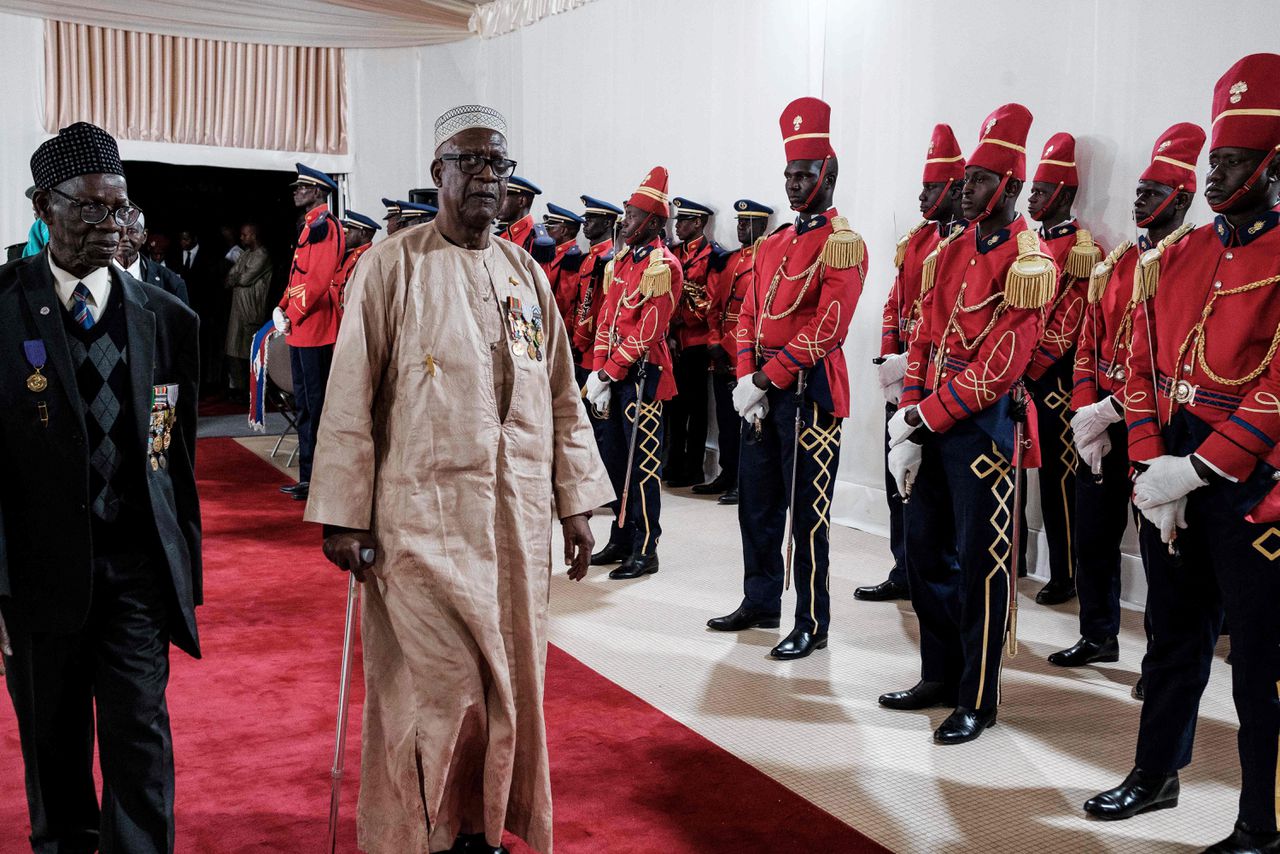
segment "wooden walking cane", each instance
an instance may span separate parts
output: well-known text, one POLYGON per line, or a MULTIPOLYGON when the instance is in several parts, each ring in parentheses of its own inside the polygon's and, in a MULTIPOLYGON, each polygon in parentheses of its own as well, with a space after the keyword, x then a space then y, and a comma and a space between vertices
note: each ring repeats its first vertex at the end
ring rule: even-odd
MULTIPOLYGON (((348 711, 350 665, 354 641, 356 605, 358 597, 358 582, 354 572, 349 572, 343 646, 341 658, 339 701, 336 730, 334 759, 331 771, 331 800, 330 804, 327 851, 332 854, 336 851, 337 830, 339 813, 341 782, 344 772, 345 748, 348 711)), ((362 549, 360 553, 361 563, 371 565, 374 561, 377 553, 372 549, 362 549)))

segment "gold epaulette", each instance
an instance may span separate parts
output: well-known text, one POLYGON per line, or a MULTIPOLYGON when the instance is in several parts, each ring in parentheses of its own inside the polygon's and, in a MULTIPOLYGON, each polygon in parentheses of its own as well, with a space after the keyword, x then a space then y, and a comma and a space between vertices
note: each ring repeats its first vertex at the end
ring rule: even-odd
POLYGON ((912 237, 928 224, 929 220, 922 220, 899 239, 896 245, 894 262, 893 266, 898 269, 903 265, 905 258, 905 251, 912 237))
POLYGON ((942 250, 946 247, 964 232, 964 226, 955 225, 946 237, 941 240, 936 248, 927 256, 922 264, 921 289, 920 293, 921 299, 931 290, 935 282, 937 260, 942 250))
POLYGON ((844 217, 838 216, 831 220, 833 231, 826 241, 821 257, 823 264, 829 268, 841 270, 860 265, 865 257, 865 245, 860 235, 853 231, 844 217))
POLYGON ((671 290, 671 268, 664 260, 663 249, 655 248, 649 255, 648 265, 643 273, 639 287, 640 294, 646 299, 667 295, 671 290))
POLYGON ((754 249, 757 253, 768 237, 770 235, 761 235, 752 245, 753 251, 754 249))
POLYGON ((1090 232, 1084 229, 1079 229, 1076 233, 1076 242, 1069 251, 1065 264, 1065 272, 1073 278, 1080 279, 1089 278, 1094 268, 1103 258, 1101 251, 1094 241, 1090 232))
POLYGON ((1156 294, 1160 273, 1160 263, 1164 250, 1180 240, 1195 228, 1193 224, 1185 223, 1161 240, 1156 246, 1143 253, 1135 270, 1133 295, 1132 300, 1135 305, 1148 299, 1156 294))
POLYGON ((1055 296, 1057 281, 1056 268, 1052 258, 1040 248, 1039 239, 1035 231, 1027 230, 1017 234, 1018 256, 1009 268, 1006 278, 1004 296, 1006 303, 1018 308, 1029 309, 1044 308, 1055 296))
POLYGON ((606 264, 602 278, 602 293, 607 294, 612 284, 614 276, 614 268, 616 258, 609 260, 606 264))
POLYGON ((1115 265, 1118 261, 1133 245, 1131 241, 1122 241, 1106 258, 1095 265, 1091 273, 1088 294, 1088 304, 1095 304, 1099 302, 1104 293, 1115 265))

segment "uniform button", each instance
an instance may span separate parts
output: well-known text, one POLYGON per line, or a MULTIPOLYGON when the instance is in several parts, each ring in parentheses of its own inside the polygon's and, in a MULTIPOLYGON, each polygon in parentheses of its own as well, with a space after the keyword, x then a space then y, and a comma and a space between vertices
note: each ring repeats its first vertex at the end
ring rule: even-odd
POLYGON ((976 259, 971 259, 970 262, 970 266, 975 266, 976 264, 976 259))
POLYGON ((939 382, 940 381, 944 379, 945 379, 946 373, 945 371, 940 371, 938 375, 939 382))
POLYGON ((1220 281, 1215 281, 1213 284, 1214 289, 1220 289, 1222 286, 1222 282, 1220 281))
POLYGON ((1183 366, 1183 370, 1184 374, 1190 374, 1192 371, 1192 366, 1189 364, 1183 366))
POLYGON ((1226 260, 1232 260, 1233 258, 1233 254, 1232 252, 1228 252, 1225 256, 1226 260))
POLYGON ((793 239, 791 242, 792 245, 796 244, 798 242, 797 239, 793 239))

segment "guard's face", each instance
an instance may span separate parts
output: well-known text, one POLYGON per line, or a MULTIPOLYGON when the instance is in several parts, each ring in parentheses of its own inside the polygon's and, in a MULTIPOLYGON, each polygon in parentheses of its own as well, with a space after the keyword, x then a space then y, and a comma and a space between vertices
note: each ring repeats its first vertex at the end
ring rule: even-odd
POLYGON ((498 217, 502 222, 512 222, 524 216, 527 209, 532 203, 532 196, 522 192, 509 190, 498 217))
POLYGON ((292 195, 293 201, 295 208, 304 209, 308 209, 312 207, 316 201, 322 198, 322 194, 318 187, 310 184, 297 184, 293 186, 292 195))
MULTIPOLYGON (((480 172, 474 175, 463 172, 456 160, 442 160, 438 158, 432 163, 432 175, 439 192, 440 210, 449 212, 452 220, 465 224, 472 228, 487 228, 503 209, 508 197, 506 179, 497 177, 488 163, 484 164, 480 172)), ((470 128, 455 135, 441 145, 439 154, 477 155, 487 159, 508 158, 505 136, 495 131, 483 128, 470 128)))
POLYGON ((741 245, 745 246, 753 243, 756 238, 755 231, 752 224, 760 220, 759 218, 739 217, 736 222, 737 239, 741 245))
POLYGON ((964 185, 961 195, 961 210, 964 218, 971 221, 975 220, 987 207, 999 187, 1001 178, 995 173, 980 167, 966 167, 964 185))
POLYGON ((584 218, 583 233, 588 240, 595 243, 609 234, 613 226, 614 218, 595 214, 587 214, 584 218))
POLYGON ((948 186, 946 182, 924 182, 922 185, 922 190, 918 198, 920 211, 922 215, 926 215, 937 206, 945 190, 948 186))
MULTIPOLYGON (((1232 147, 1218 147, 1209 152, 1208 162, 1209 170, 1206 179, 1205 198, 1212 207, 1223 203, 1245 183, 1257 168, 1266 153, 1258 150, 1232 147)), ((1247 210, 1261 206, 1268 190, 1268 181, 1258 180, 1229 210, 1247 210)))
POLYGON ((627 204, 624 209, 624 214, 621 227, 621 234, 623 241, 629 245, 638 245, 642 243, 648 243, 657 233, 663 223, 651 214, 634 206, 627 204))
POLYGON ((822 171, 823 160, 795 160, 788 162, 784 174, 785 187, 787 196, 793 210, 800 210, 814 193, 822 171))
MULTIPOLYGON (((1028 197, 1028 213, 1033 219, 1040 220, 1047 214, 1050 201, 1058 188, 1058 184, 1053 182, 1033 182, 1028 197)), ((1058 193, 1058 200, 1061 200, 1062 193, 1058 193)))
POLYGON ((705 230, 706 220, 704 217, 690 217, 686 216, 677 218, 675 225, 675 230, 678 240, 683 243, 697 238, 705 230))
MULTIPOLYGON (((1173 188, 1157 182, 1148 180, 1140 180, 1137 185, 1133 210, 1135 222, 1143 222, 1174 192, 1173 188)), ((1161 219, 1168 215, 1172 215, 1175 209, 1175 204, 1170 204, 1162 213, 1161 219)), ((1157 225, 1161 223, 1154 222, 1149 225, 1157 225)))
POLYGON ((127 187, 124 177, 118 175, 98 174, 81 176, 64 182, 56 188, 75 198, 75 202, 49 191, 37 191, 33 199, 36 211, 49 228, 51 250, 61 265, 74 269, 103 267, 110 263, 120 244, 123 229, 110 214, 100 223, 91 226, 83 221, 80 202, 95 202, 106 205, 113 210, 128 203, 127 187))

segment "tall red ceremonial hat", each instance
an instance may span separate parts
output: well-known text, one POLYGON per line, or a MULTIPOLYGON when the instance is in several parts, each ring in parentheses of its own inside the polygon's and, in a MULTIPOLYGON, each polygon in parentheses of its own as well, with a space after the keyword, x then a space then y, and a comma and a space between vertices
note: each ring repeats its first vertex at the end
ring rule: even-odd
POLYGON ((667 168, 660 166, 655 166, 645 177, 637 189, 628 200, 627 204, 663 218, 670 216, 668 189, 669 174, 667 168))
POLYGON ((1079 182, 1075 153, 1076 141, 1070 133, 1060 132, 1051 136, 1044 148, 1033 181, 1051 183, 1071 187, 1079 187, 1079 182))
POLYGON ((980 128, 978 145, 966 165, 980 167, 995 173, 1021 181, 1025 181, 1026 159, 1025 143, 1033 118, 1029 110, 1020 104, 1012 103, 999 107, 986 118, 980 128))
POLYGON ((924 167, 923 183, 941 183, 951 180, 962 180, 964 175, 965 160, 951 127, 946 124, 938 124, 934 127, 924 167))
POLYGON ((787 160, 818 160, 836 156, 830 142, 830 106, 818 98, 804 97, 792 101, 783 111, 779 120, 787 160))
POLYGON ((1197 185, 1197 162, 1206 140, 1206 135, 1202 128, 1195 124, 1183 122, 1174 125, 1161 134, 1153 146, 1150 164, 1140 176, 1140 180, 1152 181, 1180 190, 1195 192, 1197 185))
POLYGON ((1260 53, 1243 57, 1218 80, 1214 90, 1212 135, 1210 150, 1222 147, 1235 147, 1258 150, 1269 150, 1280 146, 1280 54, 1260 53))

